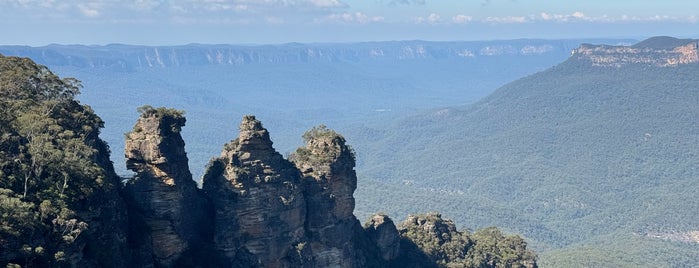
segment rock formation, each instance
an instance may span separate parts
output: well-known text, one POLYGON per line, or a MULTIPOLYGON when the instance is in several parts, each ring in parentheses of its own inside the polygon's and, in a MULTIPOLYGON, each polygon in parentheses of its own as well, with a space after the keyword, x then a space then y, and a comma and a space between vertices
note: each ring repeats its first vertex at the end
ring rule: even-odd
POLYGON ((400 242, 401 238, 399 232, 398 232, 394 223, 387 215, 376 214, 366 223, 364 227, 366 230, 367 234, 380 251, 381 256, 383 260, 390 261, 395 259, 399 256, 400 250, 400 242))
POLYGON ((355 162, 354 155, 342 136, 322 126, 309 130, 303 137, 307 146, 299 148, 291 157, 297 168, 302 172, 307 204, 307 219, 306 228, 309 235, 309 241, 312 251, 314 267, 366 267, 366 261, 356 249, 354 242, 365 237, 353 238, 357 231, 362 229, 360 223, 353 214, 355 203, 353 194, 357 186, 357 177, 354 170, 355 162))
POLYGON ((304 243, 306 236, 304 228, 306 217, 306 206, 299 172, 293 164, 283 158, 273 147, 268 132, 254 116, 245 116, 240 126, 240 133, 238 138, 225 145, 220 157, 212 162, 204 177, 203 188, 212 200, 215 212, 215 227, 214 238, 215 248, 223 254, 227 265, 274 267, 300 267, 307 255, 308 250, 304 243))
POLYGON ((667 67, 688 64, 699 63, 699 41, 688 39, 678 39, 667 37, 654 37, 633 46, 619 46, 599 45, 583 44, 578 48, 572 51, 572 58, 590 62, 593 66, 612 67, 620 67, 631 64, 639 64, 663 67, 667 67))
POLYGON ((354 154, 341 135, 322 126, 313 128, 303 136, 306 146, 299 148, 287 161, 274 149, 268 132, 254 116, 245 116, 241 122, 239 136, 224 146, 221 156, 211 161, 203 180, 203 193, 206 197, 207 203, 197 190, 187 167, 184 144, 178 132, 184 124, 184 119, 178 111, 161 108, 155 109, 147 107, 134 128, 127 136, 127 165, 138 174, 126 187, 132 230, 130 237, 136 253, 132 266, 165 266, 268 267, 399 267, 409 264, 413 267, 432 267, 464 264, 471 242, 467 235, 457 231, 453 223, 430 214, 424 219, 412 216, 398 229, 386 215, 375 215, 363 228, 353 213, 355 201, 353 195, 357 185, 354 154), (438 245, 432 249, 424 245, 438 245))
POLYGON ((526 244, 521 238, 514 236, 505 237, 497 228, 492 227, 479 230, 472 234, 467 231, 458 231, 453 221, 442 218, 441 214, 432 212, 418 215, 410 215, 397 227, 402 237, 400 254, 401 258, 390 264, 395 267, 509 267, 532 268, 537 267, 535 254, 526 249, 526 244))
POLYGON ((136 228, 132 228, 132 242, 139 246, 138 255, 133 258, 140 265, 148 267, 151 263, 160 266, 188 265, 197 261, 191 255, 193 250, 198 250, 206 239, 208 212, 206 201, 197 188, 188 167, 188 161, 184 148, 184 143, 179 132, 186 122, 180 111, 170 109, 145 107, 133 130, 127 134, 125 154, 128 168, 136 172, 136 176, 128 182, 125 188, 131 221, 136 228))

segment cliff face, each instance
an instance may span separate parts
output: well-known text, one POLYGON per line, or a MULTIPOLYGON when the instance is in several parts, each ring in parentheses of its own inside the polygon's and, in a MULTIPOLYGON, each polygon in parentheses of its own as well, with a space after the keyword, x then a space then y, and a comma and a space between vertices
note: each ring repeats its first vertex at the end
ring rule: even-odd
POLYGON ((699 62, 699 40, 683 40, 665 37, 657 37, 645 41, 633 46, 619 46, 597 45, 584 44, 572 51, 572 58, 590 62, 593 66, 614 67, 620 67, 631 64, 641 64, 662 67, 667 67, 688 64, 694 64, 699 62))
POLYGON ((261 123, 252 116, 246 116, 240 125, 240 136, 225 146, 220 158, 213 162, 204 177, 203 188, 211 199, 215 210, 215 226, 214 241, 216 249, 221 252, 229 265, 246 265, 270 267, 299 267, 307 256, 307 250, 304 246, 305 237, 306 204, 299 172, 291 163, 283 158, 273 147, 267 130, 262 127, 261 123))
POLYGON ((455 60, 503 57, 542 55, 554 55, 566 50, 574 41, 564 43, 545 40, 511 40, 513 41, 463 42, 443 42, 409 41, 360 43, 348 44, 289 44, 257 46, 233 45, 206 45, 196 44, 181 46, 159 46, 155 47, 122 45, 92 46, 68 45, 52 45, 35 48, 20 46, 0 46, 0 53, 31 57, 42 63, 57 66, 71 66, 81 68, 110 68, 126 70, 136 68, 168 68, 184 66, 250 65, 255 64, 292 64, 340 62, 345 61, 353 62, 370 61, 374 62, 389 61, 438 60, 450 59, 455 60))
MULTIPOLYGON (((142 224, 146 239, 134 241, 142 258, 153 255, 154 263, 134 262, 135 266, 173 266, 194 264, 229 267, 401 267, 433 267, 455 265, 494 267, 495 263, 520 264, 518 257, 530 254, 521 240, 508 240, 519 242, 509 249, 505 244, 500 251, 512 249, 505 258, 495 255, 492 259, 478 259, 479 253, 469 259, 468 255, 473 244, 468 235, 457 231, 454 224, 438 215, 412 216, 398 229, 386 215, 375 215, 363 228, 353 214, 354 202, 353 194, 357 183, 354 154, 341 135, 322 126, 315 127, 303 135, 306 144, 291 155, 291 162, 283 158, 273 147, 268 132, 254 116, 244 116, 238 137, 225 145, 220 157, 212 160, 204 177, 203 189, 213 211, 210 215, 200 211, 207 211, 206 203, 200 200, 186 166, 183 143, 178 133, 185 120, 180 116, 172 116, 173 111, 160 108, 143 114, 132 133, 128 133, 127 148, 128 165, 139 175, 125 188, 130 195, 132 225, 142 224), (194 252, 194 247, 203 248, 194 252)), ((534 257, 527 255, 524 267, 535 267, 534 257)), ((496 237, 487 241, 496 241, 506 238, 496 237)))
POLYGON ((360 223, 353 214, 355 203, 353 195, 357 185, 357 178, 354 169, 355 164, 354 155, 343 137, 333 131, 321 126, 311 130, 304 135, 306 146, 298 149, 291 159, 302 173, 307 204, 307 222, 306 227, 309 237, 315 267, 362 267, 366 266, 366 261, 355 248, 353 236, 356 230, 362 230, 360 223))
POLYGON ((171 266, 193 263, 191 251, 196 249, 206 240, 207 208, 205 199, 199 192, 189 170, 183 141, 179 133, 186 120, 178 111, 160 108, 158 109, 146 108, 131 132, 127 134, 125 154, 128 168, 136 172, 136 176, 129 181, 124 190, 129 207, 130 219, 133 226, 131 236, 132 242, 138 249, 134 260, 138 265, 147 266, 154 264, 158 266, 171 266))

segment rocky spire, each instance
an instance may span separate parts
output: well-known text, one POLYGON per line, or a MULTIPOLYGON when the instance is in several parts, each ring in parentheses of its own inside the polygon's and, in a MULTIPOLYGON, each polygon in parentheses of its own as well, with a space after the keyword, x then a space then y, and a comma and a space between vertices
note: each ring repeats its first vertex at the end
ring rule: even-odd
POLYGON ((356 237, 362 230, 360 223, 353 214, 355 203, 353 195, 357 185, 357 177, 354 169, 355 163, 354 154, 342 136, 324 126, 318 126, 305 133, 303 137, 306 145, 298 149, 292 156, 292 160, 303 175, 308 210, 306 228, 309 234, 315 265, 319 267, 365 267, 365 258, 358 252, 354 243, 366 237, 362 236, 356 237))
POLYGON ((179 132, 186 122, 182 112, 172 109, 146 107, 138 108, 142 113, 132 131, 127 134, 125 149, 127 167, 137 173, 125 187, 131 221, 142 228, 133 228, 132 240, 138 241, 141 246, 140 255, 133 258, 143 266, 150 266, 149 259, 157 266, 168 266, 190 264, 197 262, 189 256, 189 252, 204 241, 208 216, 205 198, 199 193, 188 167, 188 161, 184 148, 184 142, 179 132))
POLYGON ((203 187, 213 203, 215 212, 215 225, 214 240, 215 246, 227 259, 226 265, 247 265, 269 267, 300 267, 305 261, 308 249, 304 249, 306 209, 299 172, 293 165, 274 150, 268 132, 254 116, 245 116, 240 125, 240 132, 238 138, 225 145, 220 158, 212 161, 204 177, 203 187))

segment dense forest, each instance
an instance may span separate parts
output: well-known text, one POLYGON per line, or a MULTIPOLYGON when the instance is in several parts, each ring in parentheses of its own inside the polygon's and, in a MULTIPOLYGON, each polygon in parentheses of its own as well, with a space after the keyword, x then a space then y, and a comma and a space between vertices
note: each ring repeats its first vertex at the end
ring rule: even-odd
MULTIPOLYGON (((635 267, 687 267, 699 262, 699 249, 692 235, 697 229, 699 203, 694 196, 699 186, 696 152, 699 139, 696 122, 699 85, 697 63, 663 67, 632 63, 624 66, 593 66, 587 59, 572 57, 566 61, 550 69, 512 82, 472 106, 441 109, 399 121, 388 127, 379 125, 348 134, 369 142, 356 144, 362 168, 359 176, 377 180, 372 187, 382 192, 381 200, 400 200, 404 194, 423 200, 423 207, 441 211, 467 226, 480 227, 495 225, 523 234, 541 253, 541 265, 556 267, 594 266, 635 267), (402 195, 393 195, 396 189, 403 189, 402 195)), ((392 214, 409 213, 416 208, 397 203, 388 210, 392 214)), ((663 41, 676 42, 671 37, 643 43, 633 47, 652 45, 649 49, 662 48, 663 41)), ((359 215, 377 208, 371 203, 360 203, 358 207, 359 215)), ((359 190, 358 199, 376 192, 359 190)), ((620 56, 633 59, 633 53, 620 56)), ((666 55, 648 53, 655 57, 666 55)))

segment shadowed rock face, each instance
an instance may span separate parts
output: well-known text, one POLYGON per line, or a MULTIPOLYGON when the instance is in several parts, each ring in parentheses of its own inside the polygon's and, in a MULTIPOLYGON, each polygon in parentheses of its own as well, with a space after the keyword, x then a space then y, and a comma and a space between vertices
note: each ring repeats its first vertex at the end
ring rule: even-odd
POLYGON ((359 256, 354 244, 357 239, 352 239, 356 230, 362 230, 360 223, 353 214, 355 203, 353 195, 357 182, 357 177, 354 170, 355 162, 353 153, 342 136, 320 125, 303 135, 307 146, 299 148, 293 156, 292 160, 303 175, 308 210, 306 228, 310 235, 310 243, 313 254, 314 264, 318 267, 361 267, 365 265, 363 258, 359 256))
POLYGON ((400 250, 400 241, 401 237, 394 223, 388 216, 384 215, 376 214, 366 223, 364 227, 369 237, 377 246, 380 251, 382 259, 389 261, 398 257, 400 250))
POLYGON ((300 148, 291 156, 292 162, 285 159, 273 148, 268 132, 254 116, 245 116, 241 122, 239 137, 225 145, 220 157, 211 161, 203 180, 203 195, 199 192, 189 172, 184 144, 178 132, 185 122, 180 112, 163 108, 144 110, 133 131, 127 134, 126 153, 128 167, 138 173, 125 188, 130 217, 130 243, 135 253, 130 264, 137 267, 353 267, 434 267, 454 261, 440 256, 455 252, 462 253, 454 259, 456 264, 464 258, 470 240, 457 231, 453 223, 435 216, 433 222, 410 216, 401 230, 397 229, 392 220, 384 215, 375 215, 363 228, 353 214, 354 204, 353 193, 357 185, 354 154, 342 136, 322 126, 316 127, 304 134, 305 146, 300 148), (418 231, 404 232, 435 241, 440 245, 435 254, 428 254, 401 232, 410 226, 418 231))
POLYGON ((143 261, 142 265, 148 265, 151 258, 154 265, 170 266, 191 263, 190 251, 204 241, 208 216, 205 199, 199 192, 188 168, 188 161, 184 148, 184 142, 179 133, 186 120, 178 111, 162 109, 145 110, 135 125, 133 131, 127 134, 125 154, 128 168, 136 172, 136 176, 128 182, 125 188, 132 224, 139 226, 132 235, 132 241, 142 247, 135 259, 143 261))
POLYGON ((304 247, 305 234, 306 206, 299 172, 293 165, 274 150, 268 132, 254 116, 245 116, 240 126, 240 136, 225 146, 220 158, 212 162, 204 177, 203 188, 212 200, 215 211, 215 225, 214 242, 217 249, 223 254, 231 265, 259 265, 265 267, 298 267, 303 263, 309 249, 304 247), (246 256, 249 263, 241 263, 242 256, 246 256))

